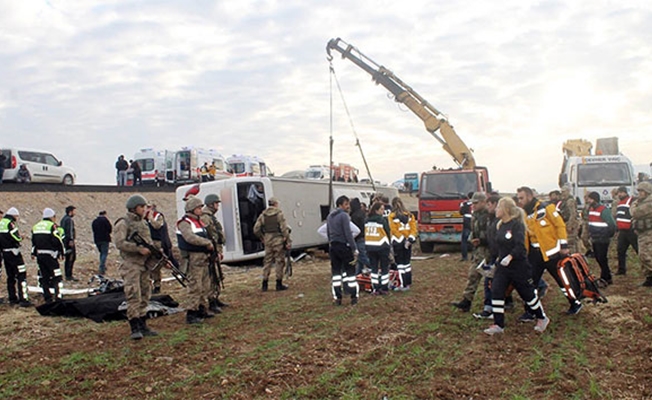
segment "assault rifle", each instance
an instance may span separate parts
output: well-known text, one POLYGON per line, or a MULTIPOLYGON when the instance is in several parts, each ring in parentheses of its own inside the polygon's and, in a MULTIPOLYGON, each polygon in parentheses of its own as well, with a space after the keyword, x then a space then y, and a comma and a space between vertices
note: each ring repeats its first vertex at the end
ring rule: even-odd
POLYGON ((127 239, 139 246, 146 248, 150 251, 152 257, 157 261, 153 269, 159 268, 159 266, 164 266, 171 270, 171 273, 176 280, 185 288, 188 281, 187 276, 171 262, 169 258, 160 250, 154 246, 145 241, 137 232, 133 232, 127 239))
POLYGON ((290 249, 286 249, 286 263, 285 274, 287 278, 291 277, 293 273, 292 268, 292 262, 291 251, 290 249))
POLYGON ((212 240, 213 244, 213 250, 210 254, 209 259, 209 274, 213 288, 216 289, 220 288, 224 289, 224 277, 222 269, 216 242, 212 240))

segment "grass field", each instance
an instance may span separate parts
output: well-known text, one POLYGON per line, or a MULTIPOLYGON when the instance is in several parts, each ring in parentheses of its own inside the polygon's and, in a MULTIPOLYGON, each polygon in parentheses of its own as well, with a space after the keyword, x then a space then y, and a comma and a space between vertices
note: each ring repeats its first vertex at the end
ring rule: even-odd
MULTIPOLYGON (((318 258, 296 263, 289 292, 259 292, 260 268, 228 270, 224 300, 232 304, 224 313, 198 326, 186 326, 183 313, 164 317, 148 322, 161 336, 131 342, 126 321, 98 324, 88 320, 42 317, 33 309, 17 309, 0 305, 0 335, 4 344, 0 350, 0 399, 418 399, 652 399, 652 290, 637 287, 641 280, 635 258, 630 259, 630 274, 604 291, 610 303, 597 305, 587 304, 578 316, 562 315, 568 306, 560 292, 551 289, 543 302, 552 322, 544 334, 535 333, 532 324, 518 324, 519 307, 507 314, 505 334, 490 338, 481 332, 489 322, 476 320, 468 313, 461 313, 448 304, 462 295, 468 265, 457 261, 457 255, 441 258, 439 253, 432 259, 413 262, 415 284, 411 291, 378 298, 363 293, 359 305, 335 307, 331 304, 328 261, 318 258)), ((164 289, 181 301, 186 294, 171 281, 164 289)), ((481 291, 474 302, 474 310, 481 310, 481 291)))

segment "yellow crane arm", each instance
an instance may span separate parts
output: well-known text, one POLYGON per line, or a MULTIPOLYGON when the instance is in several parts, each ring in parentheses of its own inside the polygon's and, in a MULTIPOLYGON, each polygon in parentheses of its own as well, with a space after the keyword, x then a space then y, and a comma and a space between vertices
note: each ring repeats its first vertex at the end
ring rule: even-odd
POLYGON ((386 88, 394 97, 395 101, 402 103, 411 111, 424 122, 427 131, 437 140, 441 143, 444 150, 451 155, 459 167, 465 169, 472 169, 477 166, 471 150, 456 133, 453 127, 442 113, 430 104, 408 85, 403 82, 389 70, 379 65, 356 49, 339 38, 329 40, 327 47, 328 59, 332 61, 331 50, 335 50, 342 54, 342 58, 348 59, 372 76, 372 80, 386 88), (351 54, 354 49, 358 55, 351 54), (340 46, 342 43, 345 47, 340 46))

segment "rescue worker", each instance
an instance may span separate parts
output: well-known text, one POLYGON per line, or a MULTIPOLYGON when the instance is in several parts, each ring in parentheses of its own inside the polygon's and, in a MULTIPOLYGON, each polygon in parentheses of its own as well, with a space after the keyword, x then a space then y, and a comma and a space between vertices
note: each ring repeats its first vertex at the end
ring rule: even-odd
MULTIPOLYGON (((218 195, 210 193, 204 198, 204 205, 202 212, 201 220, 206 227, 208 236, 213 242, 215 246, 216 256, 219 257, 219 261, 223 260, 223 246, 225 242, 225 235, 221 224, 216 217, 219 207, 221 201, 218 195)), ((222 302, 219 298, 221 291, 220 282, 211 282, 209 273, 204 284, 206 288, 208 295, 209 310, 215 313, 222 313, 221 308, 229 305, 222 302)), ((215 270, 215 277, 220 280, 219 271, 215 270)), ((209 268, 214 268, 214 266, 209 266, 209 268)))
POLYGON ((495 247, 497 258, 497 264, 492 283, 492 309, 494 316, 494 324, 483 331, 487 334, 492 335, 504 332, 504 317, 505 295, 508 286, 513 285, 525 303, 526 309, 536 317, 537 321, 534 330, 540 333, 544 332, 550 322, 549 318, 545 315, 543 307, 538 297, 530 271, 526 246, 526 225, 524 211, 518 208, 511 198, 501 198, 495 210, 498 220, 495 247))
MULTIPOLYGON (((533 282, 537 283, 541 281, 543 273, 547 270, 556 282, 568 300, 570 305, 567 315, 577 314, 582 309, 582 302, 569 296, 565 289, 557 271, 557 264, 560 259, 569 254, 565 223, 554 204, 545 204, 536 198, 531 188, 523 186, 517 189, 517 197, 519 204, 526 213, 527 236, 526 240, 529 244, 528 255, 528 260, 532 268, 532 274, 533 282)), ((526 307, 525 313, 518 319, 522 322, 533 322, 535 318, 526 307)), ((541 293, 537 293, 537 297, 541 297, 541 293)))
POLYGON ((593 252, 601 270, 600 282, 604 285, 610 285, 613 283, 610 269, 608 263, 608 249, 612 238, 616 230, 616 225, 610 210, 605 206, 600 203, 600 194, 597 192, 591 192, 588 196, 589 215, 588 218, 588 227, 593 247, 593 252))
POLYGON ((22 238, 19 232, 17 222, 19 219, 19 212, 15 207, 11 207, 0 221, 0 248, 4 262, 7 275, 7 289, 9 302, 13 305, 19 305, 22 307, 28 307, 32 305, 29 299, 26 277, 26 267, 20 249, 22 238))
POLYGON ((652 195, 652 184, 649 182, 640 182, 637 187, 638 195, 638 199, 632 203, 630 209, 635 229, 638 235, 639 251, 639 257, 645 280, 641 285, 644 287, 652 287, 652 195))
POLYGON ((146 243, 153 245, 148 225, 144 218, 147 211, 147 200, 141 195, 137 194, 129 197, 126 203, 127 214, 116 221, 114 238, 115 244, 123 260, 118 269, 124 283, 124 290, 127 306, 127 316, 131 330, 130 338, 137 341, 145 336, 155 336, 159 334, 146 326, 146 310, 151 294, 151 284, 150 280, 151 270, 150 250, 146 247, 137 245, 132 238, 136 232, 146 243))
POLYGON ((472 262, 468 270, 467 283, 463 295, 463 299, 459 302, 450 304, 464 312, 468 312, 470 309, 479 284, 483 276, 477 271, 476 267, 482 262, 489 263, 490 253, 487 238, 487 230, 491 217, 486 204, 487 197, 485 193, 477 192, 472 195, 472 221, 471 225, 472 229, 470 240, 474 247, 472 255, 472 262))
MULTIPOLYGON (((169 243, 169 235, 167 231, 167 224, 164 215, 156 210, 156 205, 154 202, 150 202, 146 208, 144 218, 147 223, 150 232, 150 236, 155 247, 163 249, 166 247, 163 244, 166 238, 169 243)), ((162 271, 162 267, 160 266, 151 271, 151 279, 153 282, 153 287, 152 294, 159 294, 161 291, 162 271)))
POLYGON ((383 204, 379 202, 374 202, 369 213, 368 219, 364 226, 365 243, 371 271, 371 278, 373 291, 372 293, 376 295, 386 295, 389 291, 389 282, 390 278, 389 271, 389 263, 390 243, 389 239, 391 232, 387 219, 383 217, 383 204))
POLYGON ((460 209, 459 211, 463 218, 463 228, 461 240, 461 261, 467 261, 468 255, 468 240, 471 233, 472 226, 471 222, 472 218, 472 200, 473 192, 471 192, 466 196, 465 200, 460 203, 460 209))
POLYGON ((66 281, 72 281, 76 282, 79 280, 73 276, 73 269, 76 258, 76 246, 75 248, 76 231, 73 218, 76 214, 76 207, 72 205, 65 208, 66 215, 60 220, 60 226, 63 230, 64 234, 63 237, 63 241, 65 248, 65 257, 64 272, 66 281))
POLYGON ((62 277, 59 261, 64 259, 65 249, 63 235, 63 229, 57 226, 55 222, 56 215, 55 211, 50 208, 44 208, 42 215, 43 219, 33 226, 32 231, 32 256, 36 257, 39 269, 40 285, 42 289, 45 302, 49 303, 53 301, 51 290, 54 290, 54 300, 57 301, 62 298, 61 289, 63 288, 62 277))
POLYGON ((570 188, 568 185, 564 185, 561 189, 560 196, 560 200, 557 206, 557 209, 565 224, 566 228, 568 248, 570 254, 582 253, 580 246, 581 242, 579 239, 580 221, 578 215, 577 204, 570 192, 570 188))
POLYGON ((274 196, 268 200, 268 207, 259 216, 254 226, 254 234, 263 241, 265 249, 262 286, 262 291, 268 291, 268 280, 271 272, 272 266, 275 266, 276 288, 277 291, 287 290, 288 286, 282 284, 285 262, 285 250, 291 250, 291 245, 290 230, 287 224, 283 213, 279 207, 279 202, 274 196))
POLYGON ((618 231, 617 249, 618 259, 618 269, 615 275, 626 275, 627 268, 626 263, 626 254, 630 245, 638 255, 638 237, 633 227, 630 209, 633 198, 629 195, 626 187, 622 186, 618 188, 618 204, 611 207, 616 209, 616 224, 618 231))
POLYGON ((334 305, 339 306, 342 304, 343 291, 351 295, 351 305, 358 304, 359 288, 355 274, 355 269, 356 259, 359 254, 354 239, 351 229, 351 221, 348 213, 350 209, 350 201, 347 196, 343 195, 336 199, 336 208, 328 215, 326 227, 330 250, 329 255, 331 263, 331 284, 334 301, 334 305))
MULTIPOLYGON (((496 233, 499 220, 495 214, 496 208, 500 198, 498 195, 492 195, 487 198, 486 207, 488 214, 488 219, 486 232, 487 254, 485 259, 485 264, 480 268, 476 267, 476 270, 484 276, 484 302, 483 311, 479 313, 474 313, 473 316, 478 319, 493 319, 492 304, 492 296, 491 289, 496 259, 498 257, 497 252, 496 233)), ((513 299, 510 293, 505 299, 505 306, 513 307, 513 299)))
POLYGON ((207 311, 208 293, 204 285, 207 279, 208 269, 210 264, 209 255, 215 249, 209 237, 205 226, 201 221, 203 202, 194 195, 187 199, 184 209, 186 214, 176 223, 176 235, 183 262, 186 266, 188 282, 188 302, 186 320, 187 324, 195 324, 202 323, 205 318, 210 318, 215 315, 207 311))
POLYGON ((395 260, 399 274, 400 287, 393 290, 409 291, 412 282, 412 275, 411 260, 412 244, 416 241, 417 231, 416 219, 412 213, 406 209, 402 201, 399 197, 392 198, 392 211, 388 217, 388 221, 391 234, 391 242, 395 260))
POLYGON ((201 181, 204 182, 208 182, 210 173, 209 172, 209 167, 207 162, 203 162, 205 163, 201 166, 200 171, 201 181))

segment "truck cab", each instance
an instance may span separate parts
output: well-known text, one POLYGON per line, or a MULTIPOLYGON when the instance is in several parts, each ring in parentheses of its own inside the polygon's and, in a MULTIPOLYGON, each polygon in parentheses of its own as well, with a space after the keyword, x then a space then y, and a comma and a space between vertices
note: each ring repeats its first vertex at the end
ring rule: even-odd
POLYGON ((600 194, 601 201, 606 204, 611 204, 612 200, 611 191, 620 186, 624 186, 628 188, 629 193, 635 193, 635 189, 636 179, 634 167, 630 159, 623 155, 590 155, 592 156, 574 157, 566 157, 560 177, 559 182, 560 186, 567 184, 570 186, 572 195, 576 198, 578 205, 583 205, 585 196, 589 193, 594 191, 600 194))

